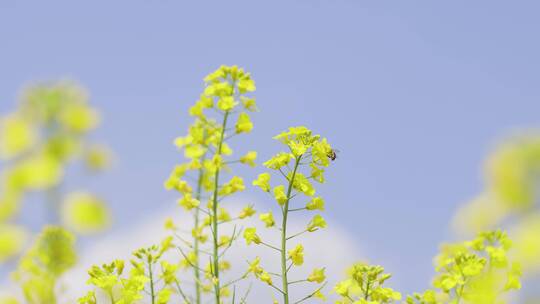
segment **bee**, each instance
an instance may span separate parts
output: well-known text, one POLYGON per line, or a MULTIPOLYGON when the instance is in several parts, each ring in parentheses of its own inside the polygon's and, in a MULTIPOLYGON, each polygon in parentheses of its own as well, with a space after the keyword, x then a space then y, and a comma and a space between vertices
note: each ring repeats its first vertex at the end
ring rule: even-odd
POLYGON ((327 156, 330 160, 335 161, 337 159, 337 155, 340 151, 336 149, 331 149, 327 154, 327 156))

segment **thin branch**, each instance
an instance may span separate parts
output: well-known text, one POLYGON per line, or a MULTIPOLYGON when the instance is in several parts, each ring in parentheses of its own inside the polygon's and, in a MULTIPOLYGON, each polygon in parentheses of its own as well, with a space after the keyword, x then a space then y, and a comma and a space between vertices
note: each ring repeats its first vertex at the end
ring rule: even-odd
POLYGON ((191 301, 186 295, 180 286, 180 285, 177 279, 175 279, 175 284, 179 292, 183 298, 186 303, 189 304, 191 303, 191 301))
POLYGON ((225 138, 223 140, 224 142, 232 138, 237 135, 239 134, 237 133, 232 133, 232 134, 225 136, 225 138))
MULTIPOLYGON (((314 292, 298 301, 294 302, 294 304, 298 304, 302 302, 311 298, 326 286, 327 282, 326 281, 323 285, 316 290, 314 292)), ((353 302, 355 301, 351 299, 353 302)))
POLYGON ((287 267, 286 272, 287 274, 289 272, 294 263, 292 261, 291 264, 287 267))
POLYGON ((281 168, 278 168, 279 171, 284 178, 288 181, 289 181, 288 177, 287 176, 282 170, 281 168))
POLYGON ((270 284, 268 285, 272 287, 282 294, 285 294, 281 289, 272 284, 270 284))
POLYGON ((283 251, 282 250, 276 247, 261 241, 261 245, 262 244, 279 252, 283 251))
POLYGON ((288 240, 303 234, 304 233, 308 231, 307 229, 305 230, 300 232, 286 238, 286 240, 288 240))
POLYGON ((246 292, 242 298, 241 299, 240 304, 246 304, 246 299, 250 292, 252 287, 252 282, 250 282, 249 286, 246 292))
POLYGON ((248 271, 246 272, 240 277, 227 283, 222 286, 222 288, 224 288, 236 283, 244 279, 248 276, 250 272, 248 271))
POLYGON ((234 227, 233 234, 229 243, 226 248, 225 247, 219 256, 221 257, 224 256, 227 251, 232 247, 232 243, 239 237, 242 231, 242 229, 235 235, 236 228, 236 224, 234 227))
POLYGON ((174 233, 175 236, 187 246, 190 248, 193 248, 193 246, 190 241, 185 240, 184 238, 176 233, 174 233))
POLYGON ((195 207, 198 208, 196 209, 204 213, 209 216, 210 216, 210 213, 207 211, 199 207, 195 207))
POLYGON ((194 268, 197 269, 202 272, 207 273, 207 271, 202 269, 199 267, 195 265, 191 262, 187 256, 180 247, 176 247, 180 252, 189 265, 194 268))

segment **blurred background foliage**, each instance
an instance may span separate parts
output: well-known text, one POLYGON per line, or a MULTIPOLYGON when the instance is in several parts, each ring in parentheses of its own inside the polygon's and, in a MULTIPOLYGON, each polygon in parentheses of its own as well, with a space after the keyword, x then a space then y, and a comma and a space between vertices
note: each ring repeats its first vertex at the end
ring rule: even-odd
POLYGON ((16 267, 13 278, 21 284, 25 298, 28 303, 55 303, 55 284, 59 276, 76 263, 75 245, 76 235, 86 235, 102 231, 110 225, 111 219, 107 205, 101 196, 85 189, 82 185, 78 185, 76 190, 68 190, 63 187, 70 171, 77 171, 73 164, 81 163, 84 168, 82 175, 95 175, 107 169, 111 161, 111 152, 105 145, 92 142, 88 136, 100 124, 100 114, 89 103, 89 96, 84 88, 70 80, 32 85, 23 90, 15 110, 0 118, 0 157, 1 161, 0 184, 0 263, 9 270, 16 267), (22 205, 32 197, 37 197, 42 203, 47 205, 43 221, 46 225, 38 235, 33 231, 42 227, 31 227, 23 221, 25 214, 20 213, 22 205), (13 261, 18 258, 16 265, 13 261))
MULTIPOLYGON (((462 235, 472 234, 497 227, 503 227, 508 230, 513 243, 513 253, 515 260, 520 263, 526 280, 524 286, 538 284, 540 276, 540 202, 539 190, 540 180, 540 131, 526 131, 507 137, 498 144, 486 159, 484 169, 484 188, 478 196, 462 206, 455 215, 452 225, 455 231, 462 235)), ((528 294, 534 294, 538 300, 537 292, 533 288, 525 289, 528 294)))

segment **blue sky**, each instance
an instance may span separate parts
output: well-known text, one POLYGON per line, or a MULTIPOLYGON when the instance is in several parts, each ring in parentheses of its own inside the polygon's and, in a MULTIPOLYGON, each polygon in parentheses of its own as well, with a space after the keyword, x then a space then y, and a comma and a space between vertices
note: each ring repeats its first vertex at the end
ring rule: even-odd
MULTIPOLYGON (((102 111, 104 123, 94 137, 110 144, 116 152, 118 162, 109 174, 89 184, 110 199, 116 216, 116 227, 128 227, 144 217, 168 206, 175 195, 162 189, 163 180, 180 157, 172 144, 173 138, 184 133, 189 120, 185 111, 202 90, 202 78, 221 64, 237 64, 251 72, 257 83, 256 95, 261 112, 253 116, 255 128, 248 140, 237 143, 255 146, 264 160, 280 148, 270 137, 289 126, 303 124, 326 136, 341 152, 321 190, 327 201, 328 215, 352 232, 358 244, 374 263, 383 263, 395 276, 404 291, 420 290, 428 285, 432 272, 431 260, 439 243, 453 237, 448 227, 455 209, 481 190, 481 169, 483 158, 499 137, 517 128, 537 126, 540 109, 540 70, 537 13, 540 7, 537 1, 319 1, 141 1, 31 1, 0 0, 0 114, 14 108, 18 91, 23 85, 36 80, 71 78, 83 83, 92 93, 92 103, 102 111)), ((250 178, 263 169, 240 171, 250 178)), ((251 190, 248 195, 263 199, 260 193, 251 190)))

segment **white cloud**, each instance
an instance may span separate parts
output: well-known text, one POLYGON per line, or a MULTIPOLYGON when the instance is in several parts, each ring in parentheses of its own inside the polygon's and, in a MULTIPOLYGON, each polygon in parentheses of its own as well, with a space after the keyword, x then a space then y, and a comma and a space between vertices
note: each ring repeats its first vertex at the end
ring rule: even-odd
MULTIPOLYGON (((172 207, 154 214, 150 214, 142 221, 115 231, 101 239, 81 249, 79 265, 64 275, 63 285, 65 292, 64 297, 69 303, 89 289, 85 282, 87 281, 87 270, 91 265, 109 262, 115 259, 130 259, 132 250, 157 243, 169 234, 162 225, 167 217, 172 217, 179 226, 185 226, 188 231, 192 221, 191 215, 183 211, 178 207, 172 207)), ((296 246, 297 242, 304 244, 305 250, 305 264, 291 271, 290 280, 304 279, 314 267, 325 267, 329 283, 325 290, 330 291, 333 284, 343 277, 345 269, 360 258, 360 252, 356 246, 354 237, 337 223, 328 218, 328 228, 312 233, 306 233, 299 237, 291 240, 290 247, 296 246)), ((269 271, 279 272, 280 258, 278 252, 263 246, 246 246, 244 240, 240 239, 229 251, 226 256, 233 266, 233 270, 226 275, 225 281, 238 277, 247 267, 246 260, 251 260, 257 256, 261 256, 262 266, 269 271)), ((264 302, 271 303, 272 295, 278 296, 273 290, 259 281, 255 281, 251 277, 237 286, 237 291, 240 295, 246 290, 248 281, 253 281, 252 287, 249 299, 270 299, 264 302)), ((259 233, 266 242, 278 245, 280 233, 277 229, 268 229, 263 227, 257 217, 238 224, 244 226, 256 226, 259 233)), ((287 229, 292 233, 303 231, 310 217, 292 215, 287 229)), ((314 290, 317 285, 312 283, 294 285, 293 297, 297 299, 314 290)), ((237 214, 241 208, 242 204, 230 204, 228 208, 232 214, 237 214)), ((233 225, 223 228, 223 232, 232 233, 233 225)), ((280 282, 276 279, 276 286, 280 282)), ((181 258, 179 253, 176 258, 181 258)))

